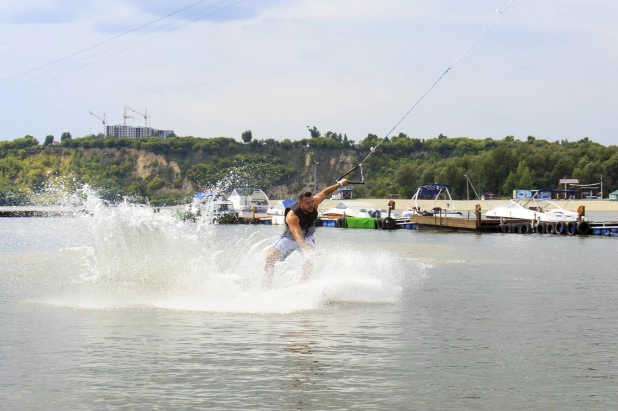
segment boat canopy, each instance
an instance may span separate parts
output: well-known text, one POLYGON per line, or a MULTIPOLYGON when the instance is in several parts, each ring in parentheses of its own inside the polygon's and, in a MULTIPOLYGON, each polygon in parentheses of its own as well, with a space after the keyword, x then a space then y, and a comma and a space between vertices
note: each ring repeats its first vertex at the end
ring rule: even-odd
POLYGON ((282 200, 281 203, 282 204, 284 208, 288 208, 293 204, 297 202, 297 200, 291 199, 287 200, 282 200))
POLYGON ((438 183, 422 183, 417 189, 418 195, 427 195, 431 196, 436 195, 440 193, 449 187, 450 187, 450 184, 438 183))

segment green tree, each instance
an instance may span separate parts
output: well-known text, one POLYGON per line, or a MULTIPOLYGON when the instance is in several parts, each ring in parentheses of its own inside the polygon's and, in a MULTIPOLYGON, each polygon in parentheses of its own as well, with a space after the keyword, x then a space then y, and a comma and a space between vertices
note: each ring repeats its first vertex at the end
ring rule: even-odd
POLYGON ((142 195, 142 191, 140 183, 138 181, 134 181, 127 187, 126 191, 131 194, 136 195, 142 195))
POLYGON ((504 184, 503 183, 502 191, 503 195, 507 196, 511 196, 513 192, 517 187, 517 180, 516 173, 512 171, 511 171, 507 177, 504 184))
POLYGON ((317 138, 321 137, 321 133, 320 132, 315 125, 311 129, 308 125, 307 128, 309 131, 312 139, 313 138, 317 138))
POLYGON ((247 130, 243 132, 241 137, 244 143, 248 143, 251 142, 252 138, 252 132, 251 130, 247 130))
POLYGON ((530 189, 537 188, 533 186, 535 185, 534 180, 531 172, 529 168, 526 163, 526 160, 522 160, 518 166, 517 175, 518 179, 517 183, 519 188, 524 189, 530 189))
POLYGON ((71 140, 72 138, 71 133, 69 132, 63 132, 61 136, 61 137, 60 141, 63 142, 67 140, 71 140))
POLYGON ((158 190, 164 187, 165 185, 165 180, 159 177, 154 177, 150 183, 148 183, 147 188, 148 192, 153 192, 158 190))
POLYGON ((394 176, 394 181, 398 186, 398 192, 408 198, 412 197, 415 189, 418 185, 419 181, 418 169, 411 162, 406 162, 398 167, 395 171, 394 176))
POLYGON ((511 171, 505 181, 503 188, 503 194, 508 196, 512 194, 513 190, 518 189, 534 189, 534 180, 530 170, 527 164, 525 159, 519 162, 517 170, 515 172, 511 171))
POLYGON ((46 146, 53 144, 54 140, 54 136, 52 135, 47 135, 46 137, 43 145, 46 146))
POLYGON ((379 137, 375 134, 369 133, 364 139, 360 141, 360 146, 364 149, 371 149, 371 147, 375 147, 380 141, 379 137))
POLYGON ((337 134, 336 132, 328 131, 325 135, 326 138, 330 138, 340 142, 344 141, 341 133, 337 134))

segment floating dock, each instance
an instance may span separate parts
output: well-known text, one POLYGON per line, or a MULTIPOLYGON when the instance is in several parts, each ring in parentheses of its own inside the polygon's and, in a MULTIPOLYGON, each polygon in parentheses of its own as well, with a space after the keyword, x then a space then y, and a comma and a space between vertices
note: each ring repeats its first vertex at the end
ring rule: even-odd
MULTIPOLYGON (((487 233, 557 235, 593 235, 618 237, 618 221, 585 221, 555 222, 551 223, 543 222, 536 224, 526 220, 513 220, 483 219, 478 215, 474 218, 455 218, 438 215, 430 216, 415 215, 405 219, 388 217, 384 218, 367 218, 343 217, 335 219, 318 218, 315 226, 350 229, 414 230, 421 229, 452 231, 461 231, 487 233)), ((22 208, 8 209, 0 209, 0 218, 5 217, 72 217, 87 214, 87 210, 38 209, 22 208)), ((217 223, 221 224, 283 225, 284 217, 280 215, 258 214, 250 213, 231 218, 228 216, 217 223)))

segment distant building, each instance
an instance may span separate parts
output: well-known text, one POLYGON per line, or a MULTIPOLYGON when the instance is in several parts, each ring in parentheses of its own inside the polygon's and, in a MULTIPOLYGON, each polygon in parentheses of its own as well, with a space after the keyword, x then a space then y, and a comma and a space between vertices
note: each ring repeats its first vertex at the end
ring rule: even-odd
POLYGON ((116 137, 139 138, 150 137, 152 136, 162 138, 166 138, 175 135, 172 130, 160 130, 149 127, 139 127, 120 125, 107 125, 106 128, 106 137, 116 137))
POLYGON ((229 197, 229 199, 232 203, 235 209, 244 212, 250 212, 254 206, 255 208, 255 212, 260 213, 266 213, 269 208, 268 202, 269 200, 266 194, 261 189, 253 188, 235 188, 229 197))
POLYGON ((579 180, 577 179, 569 179, 565 178, 559 180, 559 186, 562 185, 564 185, 564 190, 567 190, 567 185, 579 184, 579 180))
POLYGON ((618 201, 618 190, 609 194, 609 200, 612 201, 618 201))
MULTIPOLYGON (((564 185, 564 198, 591 199, 596 199, 601 197, 601 187, 602 181, 597 183, 593 183, 581 184, 578 179, 560 179, 559 182, 560 185, 564 185)), ((557 198, 561 198, 560 194, 557 198)))
POLYGON ((482 194, 482 196, 481 200, 493 200, 495 196, 495 194, 490 192, 486 192, 482 194))
POLYGON ((332 201, 333 200, 337 200, 352 199, 354 198, 354 188, 351 186, 343 186, 339 188, 339 192, 336 194, 331 196, 332 201))

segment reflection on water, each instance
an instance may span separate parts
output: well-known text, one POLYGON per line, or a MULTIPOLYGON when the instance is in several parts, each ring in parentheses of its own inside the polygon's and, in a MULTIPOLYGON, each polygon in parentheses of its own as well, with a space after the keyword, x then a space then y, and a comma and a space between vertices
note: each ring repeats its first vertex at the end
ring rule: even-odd
POLYGON ((287 375, 286 391, 291 401, 286 408, 291 409, 308 409, 314 404, 316 387, 323 381, 324 369, 328 364, 322 364, 319 354, 319 343, 316 337, 317 331, 313 322, 308 319, 301 319, 298 324, 298 329, 285 332, 285 339, 289 344, 284 348, 285 356, 284 366, 281 372, 287 375))

